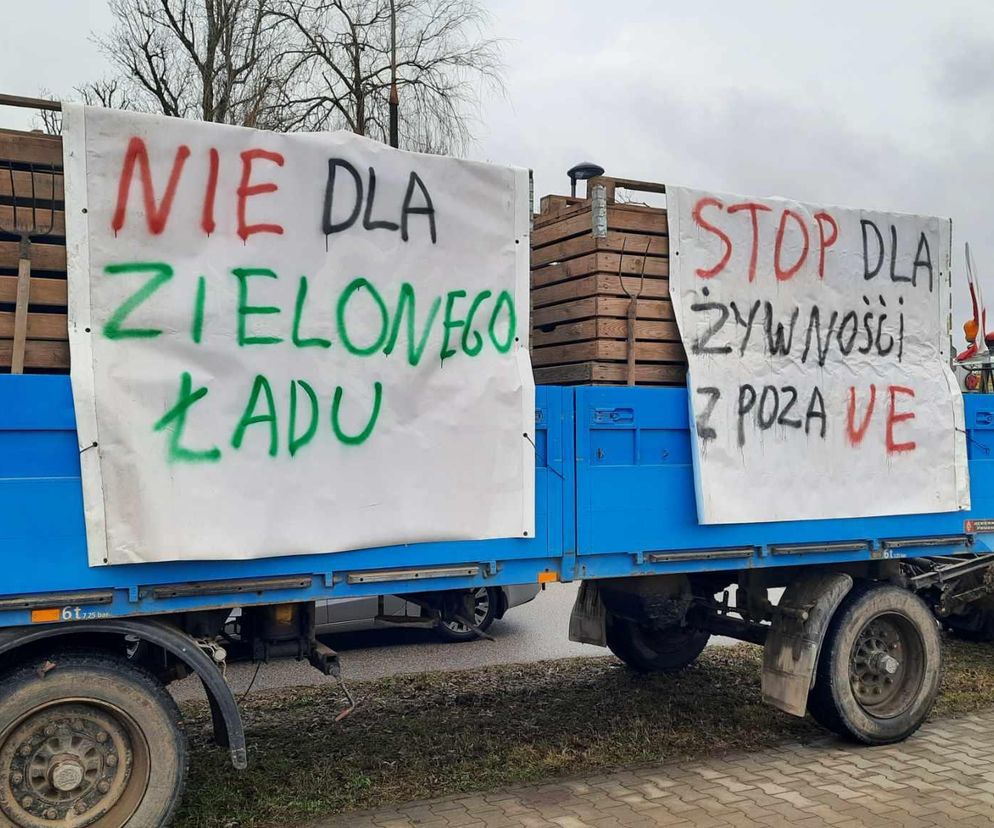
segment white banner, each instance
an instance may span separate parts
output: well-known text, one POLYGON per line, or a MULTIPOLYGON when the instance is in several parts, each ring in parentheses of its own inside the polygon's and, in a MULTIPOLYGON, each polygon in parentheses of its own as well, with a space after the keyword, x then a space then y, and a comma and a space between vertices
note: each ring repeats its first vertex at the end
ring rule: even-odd
POLYGON ((949 366, 950 222, 944 219, 808 205, 781 199, 753 199, 668 186, 671 292, 678 324, 687 350, 699 520, 709 524, 939 512, 970 508, 962 398, 949 366))
POLYGON ((191 121, 67 105, 64 114, 72 381, 80 443, 90 565, 149 561, 240 558, 326 552, 426 541, 532 536, 534 532, 534 389, 528 356, 529 193, 527 171, 397 151, 349 133, 281 134, 191 121))

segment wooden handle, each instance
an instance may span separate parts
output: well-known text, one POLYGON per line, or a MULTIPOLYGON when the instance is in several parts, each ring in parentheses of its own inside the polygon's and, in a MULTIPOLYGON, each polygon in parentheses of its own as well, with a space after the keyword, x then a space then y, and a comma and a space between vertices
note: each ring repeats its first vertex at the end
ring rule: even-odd
POLYGON ((11 368, 11 374, 22 374, 24 368, 30 289, 30 258, 20 258, 18 264, 18 270, 14 326, 14 332, 11 368))
POLYGON ((626 380, 628 386, 634 386, 636 375, 636 324, 638 316, 638 296, 636 295, 630 299, 627 315, 627 363, 626 380))

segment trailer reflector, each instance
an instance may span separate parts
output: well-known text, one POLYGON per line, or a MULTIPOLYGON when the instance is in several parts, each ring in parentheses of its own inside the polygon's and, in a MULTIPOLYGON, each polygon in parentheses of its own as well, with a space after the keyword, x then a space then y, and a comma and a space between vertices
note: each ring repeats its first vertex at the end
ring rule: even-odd
POLYGON ((538 572, 538 583, 544 584, 549 583, 558 582, 559 578, 557 572, 546 571, 538 572))
POLYGON ((59 608, 46 608, 44 609, 36 609, 31 611, 31 623, 41 623, 59 621, 61 616, 59 608))

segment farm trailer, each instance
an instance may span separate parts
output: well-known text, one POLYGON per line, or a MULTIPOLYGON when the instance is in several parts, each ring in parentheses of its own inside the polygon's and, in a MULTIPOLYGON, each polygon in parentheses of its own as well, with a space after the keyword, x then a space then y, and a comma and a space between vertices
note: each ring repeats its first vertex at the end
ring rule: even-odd
POLYGON ((872 744, 903 740, 923 722, 939 688, 940 637, 933 612, 962 630, 983 630, 982 600, 990 593, 991 537, 983 517, 994 514, 991 453, 994 448, 994 396, 966 396, 973 512, 751 525, 701 526, 696 515, 686 392, 676 388, 539 387, 536 412, 536 537, 489 541, 433 543, 330 554, 240 561, 145 564, 90 568, 87 563, 78 445, 68 376, 0 376, 0 649, 5 675, 0 684, 0 810, 17 825, 85 825, 101 814, 106 825, 163 825, 180 799, 187 754, 178 712, 164 686, 177 675, 198 674, 210 700, 217 742, 228 748, 235 768, 246 766, 245 739, 235 699, 221 674, 217 641, 232 607, 243 606, 241 632, 254 658, 304 657, 329 674, 337 670, 336 655, 313 638, 313 600, 384 593, 404 594, 423 604, 430 618, 464 614, 459 591, 488 585, 584 580, 571 626, 574 637, 605 645, 637 671, 674 670, 691 663, 714 633, 765 645, 763 684, 766 699, 797 716, 809 710, 819 722, 842 735, 872 744), (766 599, 772 587, 787 588, 777 606, 766 599), (735 584, 735 601, 714 598, 735 584))
MULTIPOLYGON (((11 226, 16 189, 26 186, 47 209, 31 243, 29 279, 17 272, 23 248, 16 235, 0 235, 0 371, 0 433, 0 819, 19 825, 159 825, 167 823, 182 794, 187 752, 177 710, 164 686, 181 675, 198 674, 212 706, 215 735, 237 769, 246 766, 245 738, 236 702, 220 670, 230 641, 222 636, 232 608, 242 607, 237 641, 254 659, 303 658, 330 675, 338 671, 337 655, 314 639, 314 600, 394 592, 424 607, 424 624, 472 616, 464 598, 475 586, 583 580, 570 628, 571 638, 605 645, 637 671, 674 670, 692 663, 714 633, 765 645, 763 688, 767 700, 796 716, 808 710, 825 726, 850 738, 876 744, 903 739, 922 723, 938 690, 940 641, 935 616, 964 634, 989 634, 994 510, 990 483, 994 425, 994 397, 978 394, 965 396, 972 511, 872 518, 704 526, 697 519, 687 392, 681 387, 538 387, 534 429, 536 531, 533 537, 425 544, 251 560, 88 566, 80 466, 82 451, 68 370, 65 228, 59 139, 0 130, 0 152, 10 176, 0 175, 0 223, 11 226), (768 599, 769 588, 786 588, 776 607, 768 599)), ((675 382, 683 376, 666 285, 666 211, 609 202, 605 238, 592 236, 590 200, 551 198, 544 203, 532 237, 534 358, 539 381, 675 382), (619 273, 638 273, 640 353, 625 365, 629 287, 619 273)))

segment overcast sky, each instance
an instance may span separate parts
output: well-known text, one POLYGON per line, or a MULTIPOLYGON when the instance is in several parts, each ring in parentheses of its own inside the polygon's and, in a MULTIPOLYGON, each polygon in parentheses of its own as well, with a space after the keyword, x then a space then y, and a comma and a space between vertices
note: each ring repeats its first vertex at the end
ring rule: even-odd
MULTIPOLYGON (((994 104, 994 4, 977 0, 842 2, 823 4, 767 0, 685 3, 623 0, 490 0, 494 34, 505 39, 507 97, 485 99, 473 157, 534 168, 537 195, 567 191, 566 169, 579 160, 594 160, 614 175, 757 195, 780 195, 813 202, 951 216, 954 221, 954 261, 959 306, 965 293, 962 242, 971 241, 989 297, 994 295, 994 104)), ((87 36, 112 24, 105 0, 38 0, 21 4, 5 0, 0 45, 0 91, 34 95, 44 88, 57 94, 106 72, 105 62, 87 36)), ((0 126, 24 126, 26 115, 0 108, 0 126)))

